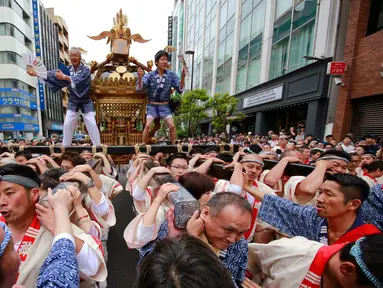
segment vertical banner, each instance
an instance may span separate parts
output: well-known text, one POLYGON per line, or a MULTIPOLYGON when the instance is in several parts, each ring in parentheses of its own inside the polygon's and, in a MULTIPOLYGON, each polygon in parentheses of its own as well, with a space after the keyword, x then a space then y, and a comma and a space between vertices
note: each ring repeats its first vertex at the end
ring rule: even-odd
MULTIPOLYGON (((39 28, 39 22, 38 1, 36 0, 32 0, 33 21, 34 31, 35 45, 36 57, 40 58, 41 60, 41 40, 39 28)), ((44 88, 43 84, 39 79, 38 81, 38 90, 40 102, 40 107, 41 111, 44 111, 45 109, 44 88)))

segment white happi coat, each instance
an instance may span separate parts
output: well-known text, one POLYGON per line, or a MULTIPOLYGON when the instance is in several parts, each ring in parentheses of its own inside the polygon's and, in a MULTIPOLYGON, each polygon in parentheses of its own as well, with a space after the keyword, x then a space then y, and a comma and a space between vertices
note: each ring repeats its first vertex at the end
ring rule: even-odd
POLYGON ((295 237, 290 239, 285 238, 273 241, 267 244, 250 243, 248 246, 249 248, 249 257, 247 270, 248 270, 254 275, 252 280, 256 283, 260 283, 260 272, 266 277, 262 284, 262 288, 274 288, 278 287, 289 288, 295 288, 299 287, 306 276, 318 250, 325 245, 318 242, 308 240, 303 237, 295 237))

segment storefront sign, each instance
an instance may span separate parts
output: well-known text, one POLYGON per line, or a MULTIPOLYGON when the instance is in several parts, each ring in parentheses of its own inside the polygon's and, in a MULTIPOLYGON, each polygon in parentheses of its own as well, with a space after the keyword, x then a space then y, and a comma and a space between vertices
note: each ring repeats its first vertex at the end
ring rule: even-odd
POLYGON ((281 100, 283 96, 283 85, 281 85, 271 89, 260 92, 255 94, 255 95, 245 98, 243 104, 243 109, 254 106, 259 105, 278 100, 281 100))
POLYGON ((329 62, 327 68, 327 74, 330 75, 341 75, 345 74, 346 68, 346 63, 344 62, 329 62))
POLYGON ((16 97, 3 97, 5 98, 0 98, 0 105, 7 106, 16 106, 29 108, 35 110, 37 110, 37 103, 35 102, 31 102, 31 101, 16 97))
POLYGON ((31 131, 38 132, 39 130, 39 126, 36 124, 17 123, 1 123, 0 126, 0 131, 31 131))
POLYGON ((58 130, 62 131, 63 129, 63 125, 61 124, 52 124, 52 130, 58 130))

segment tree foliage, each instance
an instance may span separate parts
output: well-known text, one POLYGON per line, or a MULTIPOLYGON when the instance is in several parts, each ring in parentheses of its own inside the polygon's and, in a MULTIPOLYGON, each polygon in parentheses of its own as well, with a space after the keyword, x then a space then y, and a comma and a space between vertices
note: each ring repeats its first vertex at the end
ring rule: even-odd
POLYGON ((198 130, 198 125, 199 121, 208 117, 207 113, 206 115, 207 104, 209 97, 205 90, 196 89, 196 90, 186 92, 185 94, 181 95, 181 104, 177 114, 178 126, 183 126, 190 136, 194 136, 198 130))
POLYGON ((218 133, 225 132, 226 125, 230 124, 233 121, 242 121, 246 116, 243 112, 236 111, 236 107, 239 101, 240 100, 236 98, 227 94, 216 94, 208 100, 208 107, 212 109, 213 116, 212 117, 212 124, 215 129, 218 133))

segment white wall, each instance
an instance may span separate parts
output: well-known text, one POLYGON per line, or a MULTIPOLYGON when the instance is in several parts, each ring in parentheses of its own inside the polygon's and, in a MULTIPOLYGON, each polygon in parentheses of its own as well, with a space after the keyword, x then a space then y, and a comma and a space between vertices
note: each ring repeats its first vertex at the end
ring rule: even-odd
MULTIPOLYGON (((28 84, 29 85, 36 88, 36 78, 34 77, 29 76, 26 72, 26 70, 15 64, 1 64, 0 67, 0 79, 16 79, 28 84)), ((0 36, 0 40, 1 42, 1 38, 0 36)))
POLYGON ((4 6, 0 7, 0 16, 1 22, 9 23, 12 24, 18 28, 28 39, 32 41, 33 37, 33 33, 32 28, 28 25, 26 23, 14 10, 8 7, 2 7, 4 6))

